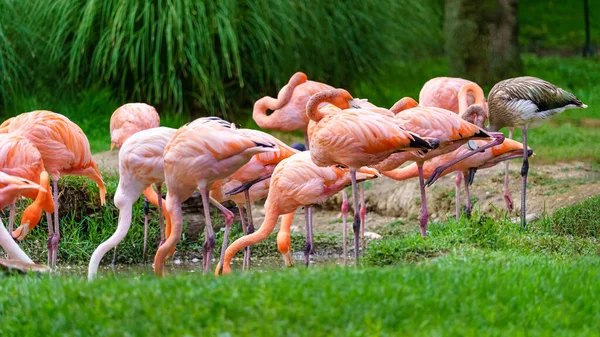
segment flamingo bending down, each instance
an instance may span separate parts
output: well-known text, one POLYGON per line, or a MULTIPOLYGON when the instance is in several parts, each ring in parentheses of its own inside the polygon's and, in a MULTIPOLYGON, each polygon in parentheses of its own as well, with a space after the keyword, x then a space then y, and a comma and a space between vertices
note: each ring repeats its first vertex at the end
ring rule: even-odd
POLYGON ((421 195, 421 208, 420 225, 422 237, 426 237, 426 229, 428 221, 428 215, 423 170, 423 166, 426 161, 446 153, 452 152, 470 140, 481 139, 489 140, 492 137, 483 129, 462 119, 456 114, 448 110, 432 107, 417 107, 411 109, 400 111, 394 117, 404 129, 426 137, 438 139, 439 143, 439 148, 424 153, 408 152, 395 153, 382 162, 374 166, 381 171, 388 171, 398 167, 408 160, 415 161, 419 172, 419 179, 421 195))
POLYGON ((39 150, 46 170, 52 178, 53 184, 53 197, 55 205, 54 214, 54 225, 48 224, 49 229, 48 248, 52 257, 48 264, 54 269, 56 265, 58 246, 60 236, 58 214, 59 203, 58 196, 58 179, 64 174, 84 176, 93 180, 99 188, 101 204, 105 205, 105 195, 106 191, 102 177, 92 157, 88 140, 80 127, 61 114, 43 110, 25 113, 9 119, 0 125, 0 133, 15 133, 25 137, 39 150))
MULTIPOLYGON (((522 128, 523 146, 527 147, 527 129, 537 127, 566 109, 579 108, 588 108, 572 94, 542 79, 527 76, 508 79, 495 84, 488 95, 489 109, 489 130, 498 131, 504 127, 515 128, 522 128)), ((526 227, 526 183, 529 164, 526 152, 523 156, 523 164, 521 172, 522 177, 521 220, 522 227, 526 227)), ((506 170, 505 185, 508 181, 508 170, 506 170)))
POLYGON ((355 106, 353 98, 346 90, 339 89, 328 91, 323 91, 311 97, 306 107, 306 112, 309 118, 316 122, 309 131, 311 146, 310 151, 312 160, 319 166, 341 165, 350 168, 352 180, 354 208, 354 218, 355 260, 358 265, 360 218, 358 203, 358 193, 356 183, 356 169, 376 164, 382 161, 395 152, 437 148, 437 140, 426 140, 413 133, 408 132, 398 125, 391 117, 365 109, 350 109, 350 105, 355 106), (329 109, 319 109, 319 104, 327 102, 343 110, 333 112, 329 109))
POLYGON ((307 76, 301 72, 297 72, 292 76, 287 84, 280 90, 276 99, 268 96, 263 97, 255 102, 253 112, 253 118, 260 128, 287 131, 302 130, 305 134, 305 144, 308 149, 310 147, 307 135, 307 130, 309 119, 306 114, 306 104, 312 95, 325 90, 330 90, 334 88, 323 83, 307 80, 307 76), (267 110, 273 110, 273 113, 267 116, 267 110))
MULTIPOLYGON (((168 144, 163 154, 164 158, 165 179, 168 187, 167 198, 167 209, 171 215, 172 225, 170 236, 164 244, 157 251, 154 262, 156 274, 160 276, 164 275, 164 260, 167 254, 175 247, 181 236, 182 226, 181 204, 192 195, 195 190, 199 188, 202 196, 206 225, 206 236, 203 251, 203 262, 204 271, 208 272, 212 258, 212 251, 215 243, 209 208, 209 193, 215 181, 226 178, 245 164, 255 155, 262 152, 275 152, 279 150, 274 145, 262 137, 246 136, 239 130, 232 128, 231 124, 215 117, 198 119, 180 128, 168 144)), ((226 227, 231 226, 232 218, 226 218, 226 227)))
MULTIPOLYGON (((143 103, 128 103, 121 106, 113 112, 110 121, 111 150, 115 147, 119 150, 124 142, 132 135, 139 131, 160 127, 160 117, 153 106, 143 103)), ((154 205, 158 207, 159 215, 159 222, 161 237, 161 244, 165 239, 165 228, 163 220, 162 205, 162 196, 161 185, 157 183, 157 194, 161 196, 160 201, 158 197, 151 199, 159 202, 154 205)), ((144 231, 144 237, 147 238, 148 232, 149 211, 148 206, 148 198, 144 195, 144 210, 145 214, 144 231)), ((143 248, 145 261, 146 243, 145 239, 143 248)), ((116 260, 116 247, 113 259, 113 265, 116 260)))
MULTIPOLYGON (((19 195, 34 192, 39 192, 46 193, 45 189, 39 185, 28 180, 10 175, 0 171, 0 210, 12 203, 19 195)), ((0 245, 7 253, 10 258, 15 259, 30 264, 34 263, 19 246, 13 239, 0 220, 0 245)))
POLYGON ((419 104, 424 107, 437 107, 452 111, 456 113, 462 113, 462 104, 465 108, 473 104, 478 104, 482 106, 487 113, 487 105, 483 91, 476 83, 462 78, 442 77, 436 77, 426 82, 422 88, 419 95, 419 104), (468 88, 464 92, 460 92, 463 87, 468 88))
MULTIPOLYGON (((239 211, 244 234, 252 233, 254 228, 251 205, 254 201, 260 200, 267 197, 270 184, 270 177, 276 165, 284 159, 289 157, 298 152, 273 136, 257 130, 241 129, 240 132, 245 136, 264 139, 275 145, 278 150, 277 152, 264 152, 256 154, 245 164, 230 176, 223 180, 214 183, 210 193, 211 198, 220 203, 229 200, 233 201, 236 205, 239 211), (243 212, 245 206, 248 216, 249 226, 246 225, 243 212), (238 193, 244 191, 245 193, 238 193)), ((247 247, 244 254, 244 269, 249 268, 250 260, 250 247, 247 247)), ((224 240, 221 255, 223 258, 227 245, 227 240, 224 240)), ((228 238, 228 227, 224 236, 228 238)))
POLYGON ((49 185, 49 178, 47 172, 45 172, 41 154, 34 145, 25 138, 15 134, 0 134, 0 169, 7 174, 17 177, 24 178, 42 186, 46 192, 41 192, 37 190, 33 189, 23 192, 23 196, 30 199, 35 199, 33 203, 27 207, 22 216, 21 226, 13 231, 14 216, 16 197, 11 204, 9 218, 9 234, 20 241, 39 223, 43 209, 50 218, 55 208, 49 185))
MULTIPOLYGON (((118 227, 112 236, 97 247, 91 257, 88 269, 88 278, 92 280, 96 276, 99 263, 106 252, 115 247, 121 242, 129 230, 132 219, 132 208, 134 203, 142 194, 147 195, 149 200, 158 203, 159 197, 152 187, 152 183, 161 186, 164 182, 163 153, 167 144, 173 137, 177 130, 165 127, 159 127, 137 132, 126 140, 120 149, 119 158, 119 182, 114 199, 115 205, 119 210, 118 227)), ((165 214, 167 226, 167 236, 170 232, 171 218, 166 209, 166 202, 159 204, 165 214)), ((144 244, 148 240, 145 235, 144 244)))
MULTIPOLYGON (((227 248, 224 260, 215 270, 215 274, 219 274, 221 265, 223 274, 231 273, 230 263, 233 257, 237 252, 245 247, 258 243, 268 237, 274 228, 280 215, 284 215, 282 222, 282 231, 278 236, 278 248, 282 254, 287 265, 291 265, 291 249, 289 237, 289 226, 293 217, 293 213, 298 207, 317 204, 321 203, 350 184, 351 180, 348 169, 334 166, 322 167, 317 166, 311 159, 311 153, 301 152, 281 161, 277 166, 271 177, 271 185, 265 205, 265 219, 258 231, 238 239, 227 248)), ((355 178, 361 180, 374 178, 379 175, 376 170, 368 168, 359 168, 355 178)))
MULTIPOLYGON (((471 210, 469 186, 472 182, 473 172, 476 170, 492 167, 501 162, 523 157, 523 144, 507 138, 503 143, 489 148, 453 165, 443 172, 442 176, 455 171, 460 172, 465 177, 466 203, 466 212, 469 216, 471 210)), ((488 142, 483 140, 473 140, 470 145, 465 144, 452 152, 441 155, 425 162, 422 168, 422 174, 426 179, 433 173, 434 169, 461 156, 467 152, 472 151, 470 147, 478 147, 483 146, 488 142)), ((417 162, 408 166, 392 170, 382 172, 382 174, 390 178, 400 181, 412 178, 419 176, 420 171, 417 162)), ((460 209, 460 194, 456 194, 456 209, 460 209)), ((528 155, 531 156, 534 152, 528 148, 528 155)))

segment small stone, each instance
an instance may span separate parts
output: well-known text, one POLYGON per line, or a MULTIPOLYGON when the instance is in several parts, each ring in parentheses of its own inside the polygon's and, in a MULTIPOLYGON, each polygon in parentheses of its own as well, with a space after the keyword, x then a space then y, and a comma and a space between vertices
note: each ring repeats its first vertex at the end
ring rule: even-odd
POLYGON ((194 263, 198 263, 199 261, 199 259, 197 258, 193 258, 192 261, 194 263))
POLYGON ((374 240, 381 239, 382 237, 381 235, 374 232, 365 232, 364 235, 365 239, 374 240))
POLYGON ((293 233, 295 233, 300 232, 299 227, 294 225, 293 224, 290 228, 290 232, 293 233))
POLYGON ((179 259, 177 259, 172 262, 176 265, 179 265, 183 262, 179 259))

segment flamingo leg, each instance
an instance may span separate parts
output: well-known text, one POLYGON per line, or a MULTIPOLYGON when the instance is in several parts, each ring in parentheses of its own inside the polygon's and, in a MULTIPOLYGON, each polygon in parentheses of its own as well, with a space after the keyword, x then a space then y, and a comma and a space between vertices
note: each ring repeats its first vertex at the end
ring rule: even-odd
POLYGON ((460 208, 461 204, 460 199, 460 187, 463 175, 462 172, 457 172, 456 176, 455 189, 455 215, 457 222, 460 218, 460 208))
POLYGON ((471 203, 469 185, 469 179, 465 177, 464 180, 465 187, 466 201, 466 208, 465 212, 467 217, 470 217, 471 215, 471 203))
POLYGON ((211 265, 214 246, 216 245, 214 231, 212 225, 209 204, 209 190, 205 186, 200 189, 202 199, 205 218, 205 242, 203 246, 203 272, 206 273, 211 269, 211 265))
MULTIPOLYGON (((238 209, 242 228, 244 235, 247 235, 247 226, 244 213, 243 210, 243 206, 238 206, 238 209)), ((242 269, 243 271, 247 270, 247 266, 248 250, 244 249, 244 256, 242 269)))
MULTIPOLYGON (((247 235, 254 233, 254 228, 252 212, 252 206, 250 201, 249 190, 247 189, 243 192, 245 193, 246 205, 246 209, 249 225, 248 223, 247 231, 247 235)), ((245 254, 247 254, 247 258, 245 261, 246 267, 249 271, 251 263, 251 247, 250 245, 245 248, 245 254)))
POLYGON ((305 264, 308 268, 310 261, 310 255, 313 250, 312 227, 312 207, 310 206, 306 206, 305 209, 306 231, 306 241, 304 250, 305 260, 305 264))
MULTIPOLYGON (((114 246, 113 252, 113 256, 111 264, 111 267, 114 268, 115 264, 116 266, 117 252, 117 248, 118 244, 114 246)), ((145 258, 145 254, 143 259, 145 264, 146 259, 145 258)))
POLYGON ((483 152, 487 149, 492 147, 503 143, 505 136, 501 133, 497 132, 493 132, 489 134, 493 137, 493 140, 489 142, 485 145, 480 147, 445 164, 436 168, 432 174, 430 175, 425 184, 427 186, 431 186, 441 175, 445 170, 459 162, 480 152, 483 152))
POLYGON ((347 225, 348 203, 348 199, 345 190, 342 190, 342 196, 343 200, 341 208, 343 224, 342 228, 343 240, 343 261, 345 267, 347 264, 348 253, 347 242, 347 225))
POLYGON ((527 176, 529 168, 527 145, 527 128, 522 128, 523 148, 524 149, 523 153, 523 164, 521 172, 522 178, 522 187, 521 208, 521 224, 524 229, 526 226, 526 190, 527 176))
POLYGON ((155 183, 156 186, 158 198, 158 202, 159 222, 161 239, 160 244, 163 244, 166 238, 166 232, 164 220, 164 216, 162 206, 163 208, 162 191, 162 184, 160 183, 155 183))
POLYGON ((54 233, 53 221, 52 219, 53 217, 51 213, 46 213, 46 217, 48 226, 48 234, 47 245, 48 253, 47 262, 47 266, 51 267, 52 265, 52 244, 51 244, 54 233))
POLYGON ((15 210, 15 205, 13 202, 10 206, 9 219, 9 223, 8 232, 11 237, 12 237, 13 230, 14 226, 15 210))
POLYGON ((423 167, 423 162, 417 162, 418 171, 419 175, 420 190, 421 194, 421 210, 420 223, 421 235, 424 239, 426 236, 426 231, 428 220, 427 204, 424 180, 423 167))
MULTIPOLYGON (((175 249, 176 245, 181 238, 182 230, 182 216, 181 205, 182 203, 179 197, 168 193, 167 196, 167 209, 172 216, 172 224, 170 236, 158 249, 155 256, 154 263, 155 274, 160 277, 164 276, 164 265, 166 256, 175 249)), ((208 203, 205 203, 205 212, 208 207, 208 203)))
POLYGON ((149 205, 148 200, 145 196, 144 199, 144 215, 145 213, 144 220, 144 228, 143 249, 143 259, 144 265, 147 261, 147 254, 146 256, 147 248, 148 231, 149 223, 149 205))
POLYGON ((359 205, 357 184, 356 177, 356 169, 352 168, 351 170, 350 168, 352 185, 353 199, 354 213, 353 222, 354 240, 354 244, 355 266, 358 267, 359 263, 359 242, 360 222, 359 205))
POLYGON ((366 249, 366 245, 364 236, 366 211, 366 205, 364 195, 364 182, 361 182, 359 191, 360 197, 360 201, 361 205, 359 213, 360 217, 360 231, 361 247, 364 251, 366 249))
MULTIPOLYGON (((503 189, 504 199, 509 212, 512 212, 514 208, 514 205, 511 194, 509 190, 509 168, 510 162, 506 160, 505 165, 505 170, 504 185, 503 189)), ((509 136, 507 136, 511 139, 513 138, 513 134, 514 128, 509 128, 509 136)))
POLYGON ((58 179, 53 179, 53 195, 55 203, 54 224, 54 231, 51 242, 52 246, 52 267, 55 271, 56 267, 58 246, 60 239, 60 235, 58 215, 59 204, 58 195, 58 179))
POLYGON ((214 199, 210 198, 210 202, 220 210, 223 214, 225 218, 225 231, 220 255, 219 266, 223 265, 225 254, 228 244, 228 239, 234 216, 233 213, 224 206, 214 199))

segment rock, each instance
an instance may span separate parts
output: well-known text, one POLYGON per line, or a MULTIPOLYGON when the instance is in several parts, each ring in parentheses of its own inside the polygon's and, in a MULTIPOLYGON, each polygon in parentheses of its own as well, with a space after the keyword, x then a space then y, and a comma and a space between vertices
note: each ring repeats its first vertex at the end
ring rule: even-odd
POLYGON ((183 262, 179 259, 177 259, 172 262, 176 265, 179 265, 183 262))
POLYGON ((292 225, 290 228, 290 232, 293 233, 300 232, 300 230, 298 226, 292 225))
POLYGON ((382 236, 374 232, 364 232, 364 235, 365 239, 371 240, 375 240, 383 238, 382 237, 382 236))
POLYGON ((46 273, 51 270, 47 266, 36 264, 31 264, 23 262, 18 260, 8 259, 0 259, 0 270, 4 270, 10 272, 18 272, 24 274, 31 272, 38 273, 46 273))
POLYGON ((193 258, 192 261, 194 263, 198 263, 199 261, 199 259, 197 258, 193 258))

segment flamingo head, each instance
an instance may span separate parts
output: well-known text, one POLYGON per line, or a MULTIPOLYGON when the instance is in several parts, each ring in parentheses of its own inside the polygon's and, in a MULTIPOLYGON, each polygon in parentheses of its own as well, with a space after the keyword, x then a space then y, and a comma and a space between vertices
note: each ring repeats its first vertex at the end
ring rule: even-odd
POLYGON ((471 123, 483 128, 486 120, 487 120, 488 116, 487 112, 485 107, 479 104, 472 104, 461 114, 461 118, 471 123))

